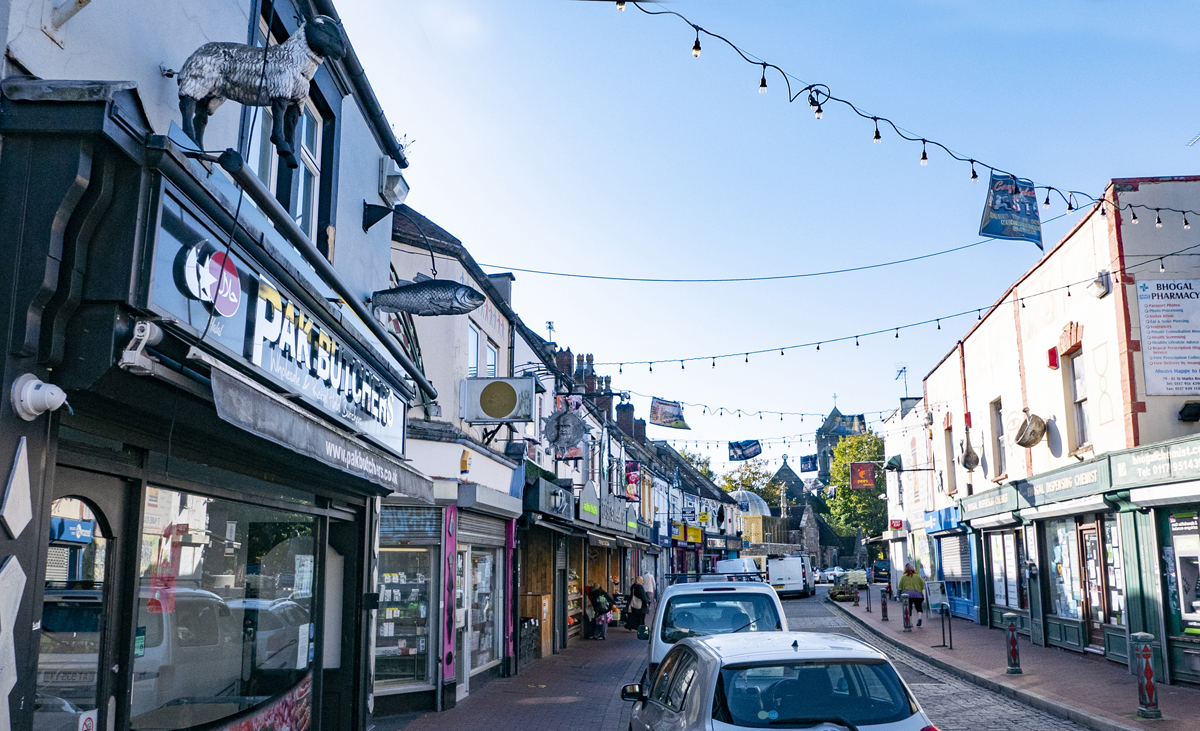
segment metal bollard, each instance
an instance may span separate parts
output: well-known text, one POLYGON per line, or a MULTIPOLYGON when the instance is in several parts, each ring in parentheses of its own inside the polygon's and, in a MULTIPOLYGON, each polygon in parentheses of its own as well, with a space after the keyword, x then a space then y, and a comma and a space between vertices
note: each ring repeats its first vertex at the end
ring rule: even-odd
POLYGON ((911 598, 903 593, 901 597, 903 621, 903 632, 912 632, 911 609, 911 598))
POLYGON ((1003 621, 1007 624, 1007 674, 1022 674, 1022 670, 1020 666, 1020 662, 1016 623, 1017 615, 1013 613, 1004 613, 1002 616, 1003 621))
POLYGON ((866 609, 865 611, 869 613, 872 612, 872 600, 871 595, 870 586, 869 583, 865 591, 866 595, 866 609))
POLYGON ((859 606, 859 592, 857 584, 855 582, 853 589, 853 606, 859 606))
POLYGON ((1131 634, 1131 639, 1134 644, 1134 653, 1137 663, 1136 668, 1138 680, 1139 705, 1137 713, 1138 717, 1150 719, 1161 718, 1162 715, 1157 703, 1157 686, 1154 675, 1151 644, 1154 638, 1152 634, 1141 632, 1131 634))
POLYGON ((888 621, 888 601, 886 589, 881 589, 881 621, 888 621))

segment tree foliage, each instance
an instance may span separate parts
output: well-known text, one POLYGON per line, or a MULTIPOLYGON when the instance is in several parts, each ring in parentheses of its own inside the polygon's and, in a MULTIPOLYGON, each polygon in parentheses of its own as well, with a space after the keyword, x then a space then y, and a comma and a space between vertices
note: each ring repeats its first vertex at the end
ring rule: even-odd
POLYGON ((781 485, 773 479, 773 473, 769 469, 767 461, 763 459, 753 459, 741 463, 737 468, 720 477, 718 485, 727 492, 745 490, 756 494, 763 498, 770 507, 779 507, 781 485))
POLYGON ((707 456, 703 456, 698 453, 692 453, 685 449, 680 449, 678 453, 684 460, 700 473, 711 481, 716 482, 717 478, 711 467, 711 458, 707 456))
POLYGON ((864 434, 845 437, 835 446, 831 468, 831 486, 835 486, 835 495, 827 501, 833 523, 842 525, 853 530, 861 529, 868 537, 880 535, 887 525, 887 508, 882 496, 886 491, 886 480, 882 465, 885 453, 883 440, 871 431, 864 434), (851 489, 849 485, 850 479, 850 466, 851 462, 878 462, 875 477, 875 489, 851 489))

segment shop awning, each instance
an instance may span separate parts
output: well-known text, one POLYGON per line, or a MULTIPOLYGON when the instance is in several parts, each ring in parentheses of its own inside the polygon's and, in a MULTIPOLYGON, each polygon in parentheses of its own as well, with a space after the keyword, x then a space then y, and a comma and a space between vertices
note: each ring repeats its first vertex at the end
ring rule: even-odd
POLYGON ((971 527, 975 529, 984 529, 1015 525, 1021 523, 1021 518, 1019 512, 1015 511, 1011 511, 972 520, 970 522, 971 527))
POLYGON ((572 535, 581 536, 586 534, 586 531, 580 530, 571 526, 558 523, 552 520, 548 520, 537 514, 532 514, 530 524, 567 535, 572 535))
POLYGON ((617 537, 616 540, 618 546, 625 548, 630 548, 634 547, 635 543, 634 541, 624 538, 617 537))
POLYGON ((1026 520, 1035 520, 1112 509, 1103 495, 1093 495, 1087 497, 1064 501, 1020 510, 1020 517, 1026 520))
POLYGON ((587 534, 588 545, 609 548, 613 548, 618 546, 614 537, 607 536, 588 531, 587 534))
POLYGON ((1151 507, 1167 505, 1185 502, 1200 502, 1200 481, 1183 482, 1142 488, 1137 488, 1130 490, 1129 502, 1141 507, 1151 507))
POLYGON ((382 494, 398 493, 423 503, 433 504, 433 482, 386 452, 330 425, 309 412, 276 395, 222 362, 193 347, 187 359, 204 362, 210 366, 214 402, 218 416, 224 421, 255 435, 348 474, 378 485, 382 494))
POLYGON ((460 482, 458 486, 458 498, 457 503, 460 508, 468 509, 506 519, 513 519, 519 517, 523 512, 523 503, 521 499, 477 483, 466 483, 460 482))

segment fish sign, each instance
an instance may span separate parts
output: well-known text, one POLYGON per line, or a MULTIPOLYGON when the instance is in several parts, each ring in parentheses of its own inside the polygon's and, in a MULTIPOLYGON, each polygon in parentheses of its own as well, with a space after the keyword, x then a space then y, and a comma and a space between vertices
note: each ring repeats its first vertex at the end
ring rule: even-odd
POLYGON ((485 300, 484 295, 471 287, 449 280, 434 279, 422 274, 417 274, 412 282, 401 280, 399 286, 373 293, 368 303, 375 309, 386 312, 403 312, 421 316, 459 315, 471 312, 481 306, 485 300))

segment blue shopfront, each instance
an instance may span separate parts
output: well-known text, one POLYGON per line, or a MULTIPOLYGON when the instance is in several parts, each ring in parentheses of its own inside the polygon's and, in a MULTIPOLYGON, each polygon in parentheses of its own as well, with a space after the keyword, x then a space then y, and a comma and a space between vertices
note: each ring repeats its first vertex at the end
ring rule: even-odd
POLYGON ((978 621, 978 604, 976 598, 971 543, 965 527, 960 523, 958 506, 954 506, 926 513, 925 533, 936 542, 938 578, 944 581, 952 615, 978 621))

